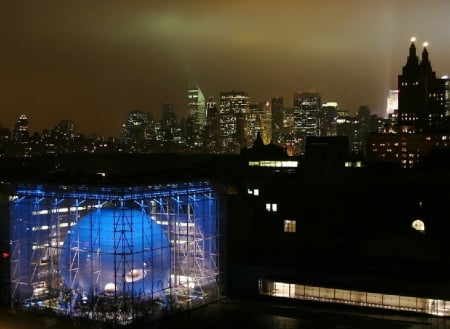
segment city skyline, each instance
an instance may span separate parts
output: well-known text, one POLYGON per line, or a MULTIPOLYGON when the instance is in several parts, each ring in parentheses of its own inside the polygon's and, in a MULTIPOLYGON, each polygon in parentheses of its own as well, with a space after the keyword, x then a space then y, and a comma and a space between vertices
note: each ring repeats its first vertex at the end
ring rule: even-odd
POLYGON ((419 52, 423 41, 429 41, 430 62, 438 76, 450 73, 449 59, 450 43, 444 34, 450 27, 446 14, 450 9, 450 3, 441 0, 433 2, 433 6, 420 1, 401 2, 388 0, 374 3, 347 0, 338 7, 331 0, 321 0, 308 4, 286 1, 275 4, 269 1, 219 2, 194 1, 189 3, 156 1, 148 2, 135 1, 124 3, 118 1, 59 3, 48 1, 17 1, 0 5, 0 25, 4 42, 0 56, 0 124, 4 127, 12 127, 21 113, 28 115, 31 132, 53 127, 62 119, 73 120, 79 132, 86 134, 96 133, 103 136, 118 136, 129 112, 135 110, 151 112, 158 120, 164 103, 172 103, 179 118, 187 116, 187 89, 193 85, 199 85, 206 97, 213 96, 218 101, 219 93, 234 90, 248 91, 251 101, 264 101, 274 97, 284 97, 286 107, 291 107, 294 94, 300 91, 315 91, 320 93, 324 102, 335 101, 345 110, 355 114, 361 105, 367 105, 373 113, 383 116, 389 90, 397 87, 397 78, 405 61, 411 37, 416 35, 419 52))

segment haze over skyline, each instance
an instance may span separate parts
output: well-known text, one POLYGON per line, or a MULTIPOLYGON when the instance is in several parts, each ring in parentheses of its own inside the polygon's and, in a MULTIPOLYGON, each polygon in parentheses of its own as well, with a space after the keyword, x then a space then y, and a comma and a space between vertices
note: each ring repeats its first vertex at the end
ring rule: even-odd
POLYGON ((97 133, 102 136, 119 136, 121 127, 131 110, 151 111, 158 120, 163 103, 172 103, 180 119, 186 116, 186 89, 192 85, 199 85, 206 96, 212 96, 218 101, 219 92, 237 90, 248 91, 252 102, 269 100, 273 97, 283 97, 286 106, 291 106, 294 92, 315 90, 321 94, 323 102, 336 101, 342 109, 355 113, 361 105, 367 105, 374 114, 384 115, 388 90, 397 87, 397 77, 406 61, 411 36, 415 36, 419 57, 423 41, 428 41, 431 65, 438 76, 450 73, 450 41, 448 37, 450 4, 448 0, 420 1, 383 0, 375 2, 352 0, 335 1, 321 0, 302 2, 290 0, 275 2, 266 0, 192 1, 87 1, 13 0, 0 3, 0 122, 2 127, 12 127, 21 114, 27 114, 31 132, 53 127, 62 119, 73 120, 78 131, 85 134, 97 133))

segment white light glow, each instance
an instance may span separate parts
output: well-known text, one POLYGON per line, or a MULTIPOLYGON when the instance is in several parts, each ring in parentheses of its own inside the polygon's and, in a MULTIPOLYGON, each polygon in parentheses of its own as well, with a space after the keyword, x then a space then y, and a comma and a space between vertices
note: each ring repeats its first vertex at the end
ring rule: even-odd
POLYGON ((411 42, 415 42, 416 41, 416 37, 411 37, 411 42))
POLYGON ((336 303, 374 308, 378 308, 429 314, 439 316, 449 316, 450 312, 449 301, 445 300, 433 299, 418 297, 371 292, 341 289, 316 286, 312 286, 283 282, 277 282, 260 280, 260 282, 264 281, 264 285, 260 284, 259 293, 262 295, 268 295, 276 297, 309 300, 320 302, 336 303))
POLYGON ((115 284, 111 282, 109 283, 107 283, 104 288, 105 292, 109 293, 113 293, 115 290, 115 284))

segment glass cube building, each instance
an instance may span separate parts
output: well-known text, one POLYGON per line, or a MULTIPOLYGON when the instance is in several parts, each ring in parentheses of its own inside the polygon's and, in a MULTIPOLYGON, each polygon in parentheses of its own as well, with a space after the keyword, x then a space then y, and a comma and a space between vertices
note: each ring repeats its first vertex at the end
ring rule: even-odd
POLYGON ((155 318, 174 310, 184 310, 219 298, 219 222, 218 195, 211 183, 205 181, 143 186, 34 185, 19 185, 10 196, 11 301, 17 306, 49 309, 73 316, 84 316, 94 319, 110 319, 124 322, 143 317, 155 318))

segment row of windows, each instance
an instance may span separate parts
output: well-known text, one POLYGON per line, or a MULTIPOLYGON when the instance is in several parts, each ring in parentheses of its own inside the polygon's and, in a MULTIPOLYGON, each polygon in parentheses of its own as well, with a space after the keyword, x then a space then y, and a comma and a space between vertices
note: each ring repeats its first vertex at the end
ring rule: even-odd
MULTIPOLYGON (((413 86, 418 86, 419 84, 419 82, 417 81, 415 81, 410 84, 413 86)), ((408 86, 408 82, 402 82, 401 85, 404 86, 408 86)))
POLYGON ((289 161, 269 160, 260 160, 256 161, 249 161, 248 164, 249 166, 264 167, 272 167, 276 168, 281 167, 290 168, 294 168, 298 167, 298 161, 289 161))
POLYGON ((304 285, 286 282, 276 282, 262 279, 258 279, 258 290, 260 295, 266 295, 270 296, 294 299, 311 300, 323 302, 354 305, 375 308, 391 309, 403 311, 416 312, 441 316, 450 316, 450 301, 444 300, 389 294, 378 292, 371 292, 315 286, 304 285))

